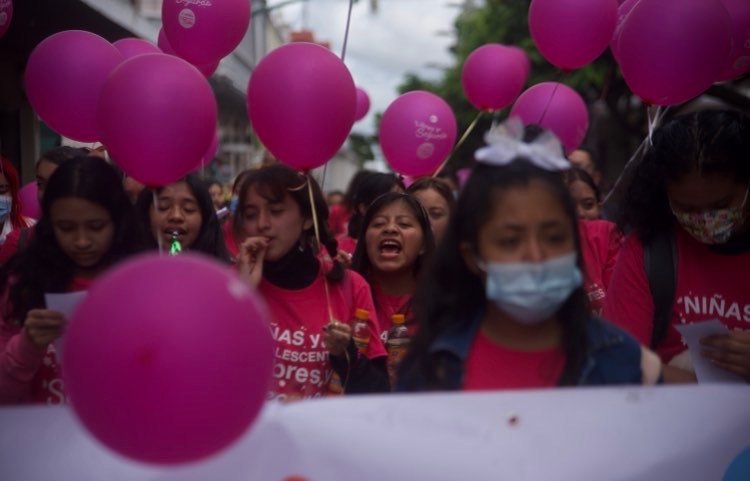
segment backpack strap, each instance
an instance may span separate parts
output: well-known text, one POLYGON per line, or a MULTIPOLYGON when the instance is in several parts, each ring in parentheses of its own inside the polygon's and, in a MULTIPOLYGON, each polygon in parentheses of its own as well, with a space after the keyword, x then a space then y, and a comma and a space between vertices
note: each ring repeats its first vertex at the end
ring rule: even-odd
POLYGON ((649 288, 653 299, 654 309, 650 346, 653 350, 664 340, 671 322, 672 309, 674 302, 676 286, 676 251, 673 233, 671 228, 659 234, 649 242, 644 244, 644 268, 649 284, 649 288))

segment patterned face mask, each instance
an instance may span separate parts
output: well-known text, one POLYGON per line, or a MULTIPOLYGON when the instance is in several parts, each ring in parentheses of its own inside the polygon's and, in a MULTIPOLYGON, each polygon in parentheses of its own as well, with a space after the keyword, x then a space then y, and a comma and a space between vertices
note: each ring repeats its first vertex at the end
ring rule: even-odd
POLYGON ((748 196, 748 190, 746 190, 745 196, 741 205, 722 209, 707 210, 700 212, 684 212, 670 206, 675 217, 680 225, 692 236, 701 243, 712 245, 726 243, 734 232, 736 226, 742 221, 744 210, 748 196))

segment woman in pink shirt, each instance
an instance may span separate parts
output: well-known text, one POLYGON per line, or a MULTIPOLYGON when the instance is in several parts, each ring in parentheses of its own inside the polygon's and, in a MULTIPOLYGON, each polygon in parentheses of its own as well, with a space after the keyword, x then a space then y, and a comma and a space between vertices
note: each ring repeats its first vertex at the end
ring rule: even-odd
POLYGON ((369 286, 359 274, 344 269, 338 261, 322 260, 315 238, 314 216, 319 223, 321 247, 333 258, 337 255, 337 244, 327 229, 328 208, 316 181, 278 163, 247 174, 240 190, 238 211, 234 219, 236 229, 248 237, 241 245, 237 264, 240 272, 252 286, 256 286, 268 306, 271 332, 276 342, 275 353, 276 360, 269 398, 285 401, 318 397, 330 394, 387 391, 389 387, 385 367, 385 350, 380 338, 369 286), (358 309, 367 310, 367 346, 358 351, 353 344, 351 323, 358 309), (314 199, 311 204, 310 188, 314 199))
POLYGON ((121 180, 115 169, 100 158, 81 156, 62 163, 50 178, 42 204, 42 216, 27 247, 10 258, 0 273, 0 290, 3 294, 0 327, 0 403, 34 402, 58 405, 67 401, 53 342, 63 334, 66 320, 62 314, 45 307, 44 293, 58 293, 85 290, 92 281, 107 268, 140 248, 141 242, 140 230, 131 205, 122 187, 121 180))

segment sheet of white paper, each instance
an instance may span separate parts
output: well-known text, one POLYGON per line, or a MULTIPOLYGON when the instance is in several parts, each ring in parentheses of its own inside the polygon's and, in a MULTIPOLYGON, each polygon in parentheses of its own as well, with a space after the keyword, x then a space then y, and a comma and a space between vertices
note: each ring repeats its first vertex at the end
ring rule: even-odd
MULTIPOLYGON (((77 292, 65 293, 45 293, 45 302, 47 309, 61 312, 67 320, 71 317, 75 308, 82 299, 86 296, 87 292, 85 291, 75 291, 77 292)), ((54 343, 57 358, 62 359, 62 340, 64 336, 60 336, 54 343)))
POLYGON ((700 339, 712 335, 728 334, 728 328, 717 319, 707 320, 707 321, 676 325, 676 329, 679 331, 688 347, 698 381, 700 383, 741 383, 745 381, 742 378, 732 373, 719 368, 710 363, 707 359, 702 356, 701 351, 705 349, 700 343, 700 339))

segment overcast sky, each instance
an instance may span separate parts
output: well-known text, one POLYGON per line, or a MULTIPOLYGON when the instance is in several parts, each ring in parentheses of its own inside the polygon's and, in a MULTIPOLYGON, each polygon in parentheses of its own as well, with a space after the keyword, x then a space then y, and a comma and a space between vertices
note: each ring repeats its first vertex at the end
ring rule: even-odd
MULTIPOLYGON (((396 88, 403 80, 406 72, 414 72, 425 78, 437 78, 442 74, 438 67, 451 65, 452 58, 447 49, 453 41, 452 32, 453 21, 460 9, 449 5, 448 0, 380 0, 377 13, 372 14, 368 0, 361 0, 354 5, 345 62, 353 75, 355 83, 369 94, 371 105, 369 115, 355 125, 354 130, 363 133, 374 132, 373 113, 384 111, 388 105, 397 95, 396 88)), ((305 6, 298 4, 282 7, 278 11, 292 28, 306 27, 313 30, 318 39, 330 41, 332 51, 340 55, 342 50, 349 0, 308 0, 305 6)), ((284 0, 271 0, 268 5, 280 4, 284 0)))

